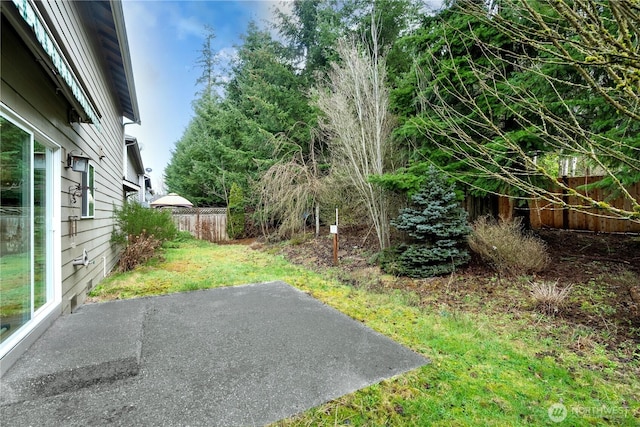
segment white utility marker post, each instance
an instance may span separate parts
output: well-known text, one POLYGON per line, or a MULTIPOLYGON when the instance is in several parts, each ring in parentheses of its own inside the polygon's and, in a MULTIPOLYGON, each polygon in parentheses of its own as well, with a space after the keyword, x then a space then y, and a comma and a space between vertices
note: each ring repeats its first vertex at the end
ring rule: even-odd
POLYGON ((334 265, 338 265, 338 249, 339 245, 338 236, 338 208, 336 208, 336 218, 335 225, 330 225, 330 233, 333 234, 333 263, 334 265))

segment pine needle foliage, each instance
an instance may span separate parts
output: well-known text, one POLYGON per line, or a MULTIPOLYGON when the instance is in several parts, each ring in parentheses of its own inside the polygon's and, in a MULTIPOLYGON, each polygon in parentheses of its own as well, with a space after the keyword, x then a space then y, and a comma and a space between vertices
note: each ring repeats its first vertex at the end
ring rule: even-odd
POLYGON ((421 190, 412 197, 412 205, 401 210, 399 216, 390 223, 400 231, 405 232, 409 241, 392 249, 389 257, 384 257, 383 268, 390 273, 422 278, 451 273, 458 267, 467 263, 470 257, 466 247, 466 239, 471 230, 467 220, 467 214, 458 202, 453 184, 447 182, 447 178, 432 166, 427 170, 427 179, 421 190))

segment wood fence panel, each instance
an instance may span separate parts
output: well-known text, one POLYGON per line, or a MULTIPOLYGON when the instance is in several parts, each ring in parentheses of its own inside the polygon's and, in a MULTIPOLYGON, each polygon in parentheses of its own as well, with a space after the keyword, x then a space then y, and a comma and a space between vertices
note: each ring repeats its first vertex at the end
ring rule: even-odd
MULTIPOLYGON (((530 221, 532 228, 540 228, 545 227, 559 229, 583 230, 597 232, 640 233, 640 224, 629 220, 609 218, 605 217, 605 212, 601 209, 593 208, 589 213, 566 210, 559 205, 555 205, 541 199, 529 201, 529 209, 530 221)), ((490 213, 495 217, 509 219, 513 217, 515 202, 507 197, 500 196, 497 201, 490 196, 486 198, 476 197, 467 195, 463 204, 469 213, 469 217, 471 221, 475 220, 480 212, 490 213), (489 200, 494 200, 490 204, 489 200)), ((606 194, 602 189, 578 190, 579 187, 597 182, 602 177, 572 177, 566 178, 568 186, 597 200, 603 200, 617 208, 631 210, 631 201, 621 197, 609 201, 606 194)), ((640 202, 640 182, 627 188, 630 195, 640 202)), ((581 200, 576 196, 566 195, 566 202, 571 205, 577 205, 582 204, 581 200)))
POLYGON ((230 240, 227 234, 227 221, 226 208, 179 208, 172 210, 173 220, 180 231, 188 231, 196 238, 213 242, 221 242, 230 240))
POLYGON ((499 218, 506 220, 513 219, 514 204, 514 200, 509 198, 503 197, 499 197, 499 203, 498 210, 499 218))
MULTIPOLYGON (((564 210, 560 207, 551 205, 541 200, 535 200, 530 202, 532 226, 536 228, 544 227, 555 228, 563 228, 577 230, 586 230, 596 232, 640 232, 640 224, 622 219, 616 219, 604 217, 605 212, 601 209, 594 208, 588 212, 590 213, 564 210)), ((607 200, 607 194, 601 189, 592 189, 587 191, 579 189, 579 193, 591 196, 594 200, 606 200, 610 205, 618 208, 631 209, 631 202, 621 197, 611 200, 607 200)), ((592 184, 598 181, 602 177, 572 177, 566 179, 569 187, 576 189, 587 184, 592 184)), ((629 193, 640 202, 640 182, 628 188, 629 193)), ((567 196, 567 203, 576 205, 582 203, 577 196, 567 196)))
MULTIPOLYGON (((558 228, 562 228, 580 230, 588 230, 589 226, 588 221, 590 216, 583 214, 585 213, 574 211, 566 212, 567 219, 567 223, 565 225, 565 220, 561 222, 558 228)), ((581 203, 578 197, 569 195, 570 196, 566 196, 566 202, 570 205, 576 205, 581 203)), ((561 212, 565 216, 565 210, 559 207, 556 207, 557 210, 561 212)), ((569 182, 566 183, 571 187, 573 185, 569 182)))
MULTIPOLYGON (((635 195, 635 196, 637 200, 640 195, 640 182, 638 182, 629 189, 630 193, 630 194, 635 195)), ((632 232, 634 224, 627 220, 627 224, 624 224, 624 232, 632 232)), ((625 199, 623 206, 625 210, 630 210, 632 209, 631 205, 631 201, 627 199, 625 199)))
POLYGON ((551 205, 550 206, 553 220, 552 221, 552 226, 555 228, 564 228, 564 210, 556 207, 557 206, 551 205))
MULTIPOLYGON (((588 221, 589 216, 582 212, 574 211, 569 211, 569 222, 566 227, 577 230, 589 230, 588 221)), ((577 204, 578 200, 576 196, 572 196, 568 198, 570 204, 577 204)))
POLYGON ((549 203, 543 200, 533 200, 529 202, 530 214, 530 220, 532 228, 539 228, 543 226, 548 226, 555 223, 555 216, 556 212, 549 203))
POLYGON ((540 228, 543 223, 541 207, 542 201, 535 200, 530 202, 529 207, 530 205, 530 223, 532 228, 540 228))
POLYGON ((498 208, 499 197, 495 195, 488 195, 484 197, 480 197, 467 194, 462 203, 463 207, 468 214, 468 219, 472 222, 485 215, 495 215, 498 208))

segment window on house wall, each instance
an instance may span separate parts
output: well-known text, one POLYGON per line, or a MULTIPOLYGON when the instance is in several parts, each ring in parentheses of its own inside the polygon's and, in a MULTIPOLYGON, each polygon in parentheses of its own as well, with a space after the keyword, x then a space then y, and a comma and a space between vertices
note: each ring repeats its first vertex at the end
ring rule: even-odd
POLYGON ((0 269, 2 276, 0 283, 0 354, 4 354, 11 337, 18 332, 27 328, 30 323, 47 304, 53 301, 53 251, 52 247, 53 187, 53 175, 56 165, 53 161, 53 148, 45 145, 37 140, 32 129, 25 123, 0 116, 0 269))
POLYGON ((82 218, 93 218, 95 210, 95 185, 94 187, 95 179, 95 170, 93 165, 89 164, 88 171, 82 174, 82 218))

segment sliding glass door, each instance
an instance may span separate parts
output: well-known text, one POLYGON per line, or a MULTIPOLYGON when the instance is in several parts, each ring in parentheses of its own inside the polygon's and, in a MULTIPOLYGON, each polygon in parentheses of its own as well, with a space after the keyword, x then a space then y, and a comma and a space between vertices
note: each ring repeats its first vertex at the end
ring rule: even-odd
POLYGON ((52 267, 51 221, 53 188, 52 183, 52 150, 36 140, 33 133, 28 129, 0 116, 0 316, 0 347, 14 334, 26 327, 40 309, 53 299, 53 290, 51 277, 52 267))

